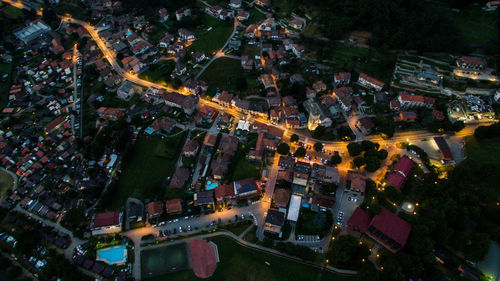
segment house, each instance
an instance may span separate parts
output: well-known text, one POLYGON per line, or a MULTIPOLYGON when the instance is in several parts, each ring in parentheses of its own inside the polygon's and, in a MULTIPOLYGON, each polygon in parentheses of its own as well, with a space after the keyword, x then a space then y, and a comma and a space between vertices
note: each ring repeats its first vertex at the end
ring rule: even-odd
POLYGON ((324 82, 320 80, 320 81, 315 82, 312 86, 315 91, 315 92, 319 93, 327 90, 327 86, 324 82))
POLYGON ((295 163, 295 158, 291 156, 281 155, 283 156, 280 156, 278 164, 279 170, 284 171, 293 171, 293 170, 295 163))
POLYGON ((292 44, 292 52, 293 52, 295 56, 300 57, 304 53, 305 49, 304 47, 298 44, 292 44))
POLYGON ((173 175, 169 185, 169 188, 178 189, 183 189, 185 185, 185 184, 188 179, 190 175, 190 170, 186 168, 182 167, 177 168, 177 169, 173 175))
POLYGON ((64 50, 64 48, 61 43, 60 38, 54 38, 51 40, 52 48, 53 52, 57 54, 63 52, 64 50))
POLYGON ((272 209, 268 209, 267 213, 264 226, 264 230, 265 232, 269 232, 277 235, 281 238, 281 229, 284 224, 285 218, 285 213, 282 212, 278 210, 272 209))
POLYGON ((142 221, 142 220, 144 216, 144 205, 140 201, 138 202, 131 200, 126 204, 126 211, 127 219, 130 221, 142 221))
POLYGON ((401 108, 408 108, 423 107, 432 108, 437 100, 435 98, 419 95, 403 94, 398 95, 398 100, 401 106, 401 108))
POLYGON ((166 22, 168 19, 169 15, 167 9, 163 8, 161 8, 160 10, 159 8, 158 14, 159 12, 159 16, 160 22, 166 22))
POLYGON ((175 14, 176 18, 177 21, 181 21, 183 17, 187 17, 191 16, 191 9, 189 8, 182 8, 177 10, 176 10, 175 14))
POLYGON ((271 3, 271 0, 258 0, 254 3, 256 3, 256 5, 266 8, 266 7, 270 7, 271 3))
POLYGON ((480 71, 484 70, 487 68, 487 64, 485 59, 481 57, 473 56, 462 56, 457 59, 456 62, 457 67, 463 70, 480 71))
POLYGON ((147 213, 148 219, 150 219, 158 217, 163 214, 163 203, 160 201, 154 201, 147 204, 148 215, 147 213))
POLYGON ((311 209, 314 211, 326 211, 332 209, 335 203, 335 197, 326 195, 317 195, 312 198, 311 203, 311 209))
POLYGON ((235 190, 235 195, 240 199, 244 199, 258 196, 258 192, 259 190, 257 186, 256 181, 254 178, 248 178, 243 180, 235 181, 233 182, 234 192, 235 190))
POLYGON ((360 208, 356 208, 355 210, 349 219, 347 223, 347 228, 351 231, 364 233, 367 232, 371 221, 371 217, 368 212, 360 208))
POLYGON ((166 213, 169 215, 182 213, 182 199, 176 198, 174 199, 173 199, 165 201, 165 203, 166 213))
POLYGON ((305 25, 304 21, 296 19, 293 19, 289 21, 289 23, 290 27, 291 27, 298 30, 302 30, 304 27, 304 23, 305 25))
POLYGON ((43 127, 42 129, 44 133, 49 133, 60 128, 65 121, 67 120, 67 116, 60 116, 56 118, 43 127))
POLYGON ((133 96, 134 92, 134 88, 132 87, 132 83, 129 81, 127 80, 118 88, 117 93, 118 97, 125 100, 128 100, 133 96))
POLYGON ((263 74, 259 76, 258 80, 263 84, 264 88, 270 88, 274 87, 274 81, 271 75, 269 74, 263 74))
POLYGON ((198 192, 194 194, 194 200, 195 206, 206 205, 211 205, 215 203, 214 198, 214 190, 208 190, 204 191, 198 192))
POLYGON ((180 40, 185 41, 191 41, 196 40, 196 35, 192 32, 184 28, 180 28, 178 31, 178 35, 180 39, 180 40))
POLYGON ((204 53, 199 51, 197 51, 193 56, 192 58, 197 62, 195 63, 199 63, 203 61, 206 57, 204 53))
POLYGON ((350 111, 352 106, 352 97, 353 89, 350 87, 340 87, 342 88, 338 88, 333 91, 333 94, 339 104, 344 111, 350 111))
POLYGON ((413 111, 404 111, 400 112, 397 118, 398 121, 403 121, 412 122, 416 120, 417 118, 417 113, 413 111))
POLYGON ((251 14, 247 11, 241 10, 237 12, 236 18, 240 21, 244 21, 249 19, 250 15, 251 14))
POLYGON ((208 132, 205 136, 203 144, 204 145, 208 147, 214 147, 217 139, 217 135, 213 135, 209 133, 208 132))
POLYGON ((288 189, 280 188, 276 188, 273 195, 274 204, 275 203, 277 207, 286 209, 290 200, 291 195, 291 191, 288 189))
POLYGON ((401 188, 406 179, 409 175, 410 172, 413 167, 413 161, 407 157, 405 156, 400 159, 393 170, 390 174, 386 181, 386 183, 393 186, 399 191, 401 191, 401 188))
POLYGON ((363 117, 358 120, 356 124, 357 126, 364 135, 366 135, 370 134, 375 126, 371 118, 367 117, 363 117))
POLYGON ((194 157, 197 153, 199 148, 199 144, 197 140, 195 139, 191 139, 184 145, 182 155, 188 157, 194 157))
POLYGON ((372 88, 378 91, 381 91, 385 84, 382 82, 372 77, 371 77, 364 73, 360 73, 358 81, 359 84, 368 88, 372 88))
POLYGON ((166 117, 162 117, 158 119, 155 119, 150 126, 154 131, 162 131, 162 130, 168 133, 172 131, 172 130, 175 126, 175 121, 171 120, 166 117))
POLYGON ((230 200, 235 198, 235 192, 234 188, 232 184, 224 184, 226 185, 219 184, 215 189, 215 198, 217 202, 222 202, 225 200, 230 200))
POLYGON ((350 83, 351 75, 351 73, 347 72, 337 72, 339 73, 334 73, 334 83, 337 85, 346 85, 350 83))
POLYGON ((121 232, 122 228, 122 216, 123 216, 122 212, 114 211, 116 212, 111 212, 99 213, 94 215, 91 222, 90 229, 93 235, 113 234, 116 233, 121 232))
POLYGON ((241 8, 242 2, 242 0, 230 0, 229 7, 232 9, 237 9, 241 8))
POLYGON ((411 231, 411 225, 407 222, 393 213, 389 211, 386 208, 382 207, 380 213, 374 216, 369 225, 366 234, 380 244, 390 251, 394 253, 398 251, 404 247, 411 231))
POLYGON ((222 91, 222 92, 216 94, 213 100, 215 102, 226 107, 230 107, 233 105, 233 101, 236 99, 233 96, 226 91, 222 91))
POLYGON ((166 32, 164 36, 159 42, 159 47, 164 48, 168 48, 173 43, 175 38, 174 37, 173 35, 167 32, 166 32))
POLYGON ((362 195, 365 193, 366 187, 366 182, 367 178, 364 174, 355 171, 349 170, 347 174, 345 186, 345 189, 354 192, 358 193, 362 195))

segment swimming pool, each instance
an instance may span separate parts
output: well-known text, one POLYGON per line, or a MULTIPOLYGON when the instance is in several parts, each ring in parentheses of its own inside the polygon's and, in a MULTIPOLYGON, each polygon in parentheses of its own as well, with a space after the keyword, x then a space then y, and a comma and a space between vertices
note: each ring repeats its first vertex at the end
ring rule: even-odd
POLYGON ((127 259, 127 250, 125 245, 119 245, 121 246, 116 246, 105 248, 99 249, 96 254, 97 256, 96 260, 103 261, 110 265, 122 265, 126 263, 127 259))
POLYGON ((215 189, 218 185, 218 183, 209 181, 207 181, 206 184, 206 190, 210 190, 215 189))

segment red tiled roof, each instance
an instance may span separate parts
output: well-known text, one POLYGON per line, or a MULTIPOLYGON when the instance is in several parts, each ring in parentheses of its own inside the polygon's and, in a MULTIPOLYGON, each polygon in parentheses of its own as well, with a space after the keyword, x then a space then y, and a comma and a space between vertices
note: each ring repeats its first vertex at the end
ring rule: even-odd
POLYGON ((148 211, 148 216, 155 216, 159 215, 163 213, 163 203, 160 201, 156 201, 148 203, 147 207, 148 211))
POLYGON ((402 175, 398 173, 392 172, 388 178, 387 181, 390 185, 392 185, 399 191, 400 191, 402 184, 403 186, 404 181, 406 178, 402 175))
POLYGON ((359 77, 371 83, 372 84, 379 86, 379 87, 383 87, 385 84, 382 82, 372 77, 371 77, 364 73, 361 73, 359 77))
POLYGON ((93 221, 93 228, 103 227, 110 226, 119 225, 120 223, 120 212, 116 211, 114 212, 110 212, 100 213, 95 215, 93 221))
POLYGON ((405 245, 411 230, 411 225, 407 222, 391 212, 386 209, 382 207, 381 212, 374 217, 369 225, 374 227, 381 232, 402 246, 405 245))
POLYGON ((165 202, 166 208, 166 210, 168 214, 177 213, 182 211, 182 200, 178 198, 174 199, 168 200, 165 202))
POLYGON ((413 166, 413 164, 412 160, 406 157, 404 157, 400 159, 396 166, 394 170, 400 172, 406 176, 408 176, 408 175, 411 170, 413 166))
POLYGON ((215 189, 215 196, 217 200, 221 200, 225 198, 232 197, 235 195, 234 192, 234 187, 230 184, 226 184, 228 185, 218 185, 215 189))
POLYGON ((367 231, 370 224, 371 218, 369 214, 365 211, 359 207, 355 209, 355 210, 351 217, 350 217, 348 221, 348 225, 352 225, 358 229, 362 232, 366 232, 367 231))

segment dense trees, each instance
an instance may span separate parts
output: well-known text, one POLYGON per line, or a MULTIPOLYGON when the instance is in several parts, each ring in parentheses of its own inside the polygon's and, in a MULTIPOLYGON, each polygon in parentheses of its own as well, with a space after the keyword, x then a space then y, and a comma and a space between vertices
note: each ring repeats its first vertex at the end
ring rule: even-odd
POLYGON ((369 249, 366 245, 362 244, 361 245, 355 237, 348 235, 342 235, 332 242, 330 250, 327 255, 327 256, 333 265, 341 268, 352 269, 357 269, 364 263, 363 260, 366 261, 370 253, 369 249))
POLYGON ((297 134, 293 134, 290 138, 290 142, 295 143, 299 141, 299 136, 297 134))
POLYGON ((341 163, 342 161, 342 160, 341 156, 337 153, 335 154, 331 157, 331 164, 333 165, 337 165, 341 163))
POLYGON ((496 123, 488 126, 480 126, 475 130, 474 135, 477 139, 482 139, 489 138, 500 137, 500 123, 496 123))
POLYGON ((295 154, 294 155, 299 158, 301 158, 305 156, 307 152, 305 148, 301 147, 299 147, 295 152, 295 154))
POLYGON ((451 25, 445 17, 422 1, 414 0, 381 0, 377 1, 365 0, 329 0, 325 1, 311 0, 312 4, 321 6, 320 22, 324 32, 329 38, 334 40, 341 39, 353 30, 369 30, 373 35, 369 43, 376 47, 398 49, 415 49, 420 51, 433 50, 448 50, 457 48, 456 39, 451 25))
POLYGON ((323 144, 320 142, 316 142, 313 147, 315 151, 319 152, 322 151, 323 147, 323 144))

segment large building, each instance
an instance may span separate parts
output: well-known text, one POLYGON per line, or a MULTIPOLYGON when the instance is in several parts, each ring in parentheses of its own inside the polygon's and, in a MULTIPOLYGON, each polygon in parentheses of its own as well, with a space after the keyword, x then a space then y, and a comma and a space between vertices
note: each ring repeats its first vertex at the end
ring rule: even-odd
POLYGON ((304 102, 304 106, 305 110, 309 113, 308 124, 308 130, 314 131, 318 126, 329 127, 332 125, 332 119, 328 115, 328 111, 323 108, 320 103, 315 100, 316 99, 311 98, 304 102))
POLYGON ((42 21, 41 20, 38 20, 31 22, 24 28, 14 32, 14 34, 18 39, 22 41, 26 44, 42 35, 43 34, 51 31, 51 28, 42 21))
POLYGON ((382 207, 380 213, 371 218, 369 214, 358 207, 349 219, 347 224, 350 230, 354 231, 358 231, 365 234, 393 253, 398 251, 404 247, 411 231, 411 225, 393 213, 382 207))
POLYGON ((413 167, 413 163, 412 160, 407 157, 404 157, 399 160, 394 169, 389 176, 386 181, 388 184, 393 186, 399 191, 401 191, 401 188, 413 167))
POLYGON ((93 218, 90 227, 91 232, 92 230, 92 235, 114 234, 120 232, 122 229, 122 212, 114 211, 116 212, 108 212, 95 214, 93 218))

